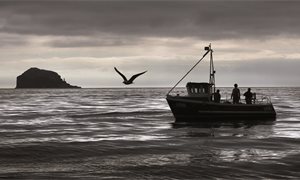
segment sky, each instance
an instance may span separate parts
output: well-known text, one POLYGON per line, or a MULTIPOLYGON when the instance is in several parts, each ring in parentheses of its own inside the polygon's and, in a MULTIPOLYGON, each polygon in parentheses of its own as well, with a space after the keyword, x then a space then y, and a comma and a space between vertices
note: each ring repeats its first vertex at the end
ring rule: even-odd
MULTIPOLYGON (((115 66, 128 77, 134 74, 147 70, 145 74, 137 78, 132 87, 166 87, 173 86, 203 55, 205 46, 212 44, 216 74, 216 87, 231 86, 236 83, 243 87, 294 86, 300 86, 300 10, 300 1, 209 1, 128 1, 124 0, 102 1, 92 0, 78 1, 16 0, 5 1, 0 0, 0 88, 14 88, 16 84, 16 77, 31 67, 36 67, 57 72, 71 84, 87 88, 108 87, 123 87, 121 78, 114 70, 115 66)), ((180 86, 184 86, 187 81, 202 82, 207 82, 209 77, 209 58, 205 58, 180 86)))

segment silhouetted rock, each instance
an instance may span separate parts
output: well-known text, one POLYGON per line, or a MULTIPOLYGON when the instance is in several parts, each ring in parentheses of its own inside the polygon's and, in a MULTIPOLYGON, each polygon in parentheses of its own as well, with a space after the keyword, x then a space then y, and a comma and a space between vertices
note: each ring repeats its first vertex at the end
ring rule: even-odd
POLYGON ((62 80, 60 75, 59 75, 55 72, 47 70, 44 70, 36 68, 30 68, 21 75, 17 77, 17 83, 16 88, 81 88, 77 86, 73 86, 69 84, 64 80, 62 80))

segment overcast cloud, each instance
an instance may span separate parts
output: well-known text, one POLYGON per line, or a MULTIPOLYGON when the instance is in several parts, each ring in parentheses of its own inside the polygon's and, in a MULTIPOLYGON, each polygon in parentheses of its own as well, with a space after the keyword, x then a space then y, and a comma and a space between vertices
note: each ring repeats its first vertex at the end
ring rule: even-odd
POLYGON ((215 53, 215 61, 218 72, 217 76, 222 76, 218 82, 221 86, 231 85, 236 82, 241 82, 247 85, 264 86, 263 77, 269 78, 265 85, 272 86, 300 86, 300 81, 294 76, 299 76, 300 74, 294 67, 300 65, 300 15, 299 10, 300 2, 292 1, 248 1, 244 2, 232 1, 190 1, 186 2, 156 1, 115 1, 111 2, 95 1, 4 1, 0 3, 0 36, 1 40, 0 61, 1 65, 0 87, 15 87, 15 77, 30 67, 35 66, 56 71, 78 85, 86 87, 121 86, 119 78, 112 69, 115 65, 130 74, 148 69, 143 80, 133 86, 170 86, 202 55, 204 46, 212 42, 215 53), (274 73, 274 69, 281 72, 274 73), (167 78, 161 80, 162 76, 167 78))
POLYGON ((5 32, 22 34, 75 36, 100 35, 106 34, 111 35, 121 35, 162 37, 196 37, 202 39, 252 38, 268 37, 276 35, 292 35, 299 36, 300 24, 298 23, 299 13, 299 2, 290 1, 274 2, 214 2, 198 2, 194 1, 186 2, 138 2, 134 1, 126 2, 100 2, 94 1, 86 2, 82 1, 72 2, 45 2, 27 1, 25 2, 1 2, 1 32, 5 32))

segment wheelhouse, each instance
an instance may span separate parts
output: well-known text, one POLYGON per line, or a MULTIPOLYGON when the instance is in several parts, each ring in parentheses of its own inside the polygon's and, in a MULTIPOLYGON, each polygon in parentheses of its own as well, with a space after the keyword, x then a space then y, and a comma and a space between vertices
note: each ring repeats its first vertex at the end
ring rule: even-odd
POLYGON ((211 96, 213 92, 213 85, 209 83, 202 83, 188 82, 186 86, 189 98, 190 97, 195 97, 203 99, 201 100, 209 101, 211 100, 211 96))

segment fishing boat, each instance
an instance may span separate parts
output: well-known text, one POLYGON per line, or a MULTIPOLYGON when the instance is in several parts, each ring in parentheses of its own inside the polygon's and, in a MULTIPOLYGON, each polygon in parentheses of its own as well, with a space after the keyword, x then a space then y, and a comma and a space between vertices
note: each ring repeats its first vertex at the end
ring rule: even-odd
POLYGON ((254 94, 251 104, 246 104, 241 101, 235 104, 229 99, 222 100, 218 102, 214 101, 214 93, 216 93, 215 78, 215 74, 216 72, 214 68, 213 57, 213 51, 210 44, 208 47, 205 47, 205 53, 201 59, 185 74, 167 94, 166 99, 174 116, 176 120, 175 122, 196 122, 219 121, 228 120, 233 121, 240 120, 244 121, 245 120, 249 121, 274 120, 276 119, 276 113, 270 98, 265 96, 260 99, 256 99, 256 94, 254 94), (188 82, 186 85, 186 91, 185 95, 171 93, 175 88, 204 58, 204 57, 210 53, 210 67, 209 82, 188 82))

